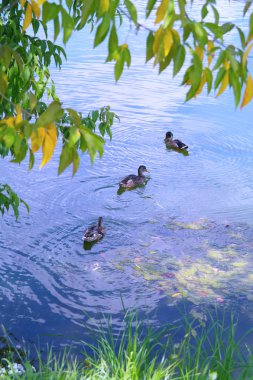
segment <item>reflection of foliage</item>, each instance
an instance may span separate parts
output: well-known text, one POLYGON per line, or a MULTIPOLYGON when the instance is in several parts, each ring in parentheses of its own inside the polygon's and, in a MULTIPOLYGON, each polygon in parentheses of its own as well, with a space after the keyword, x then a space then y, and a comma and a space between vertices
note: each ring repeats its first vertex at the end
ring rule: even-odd
POLYGON ((28 212, 29 212, 29 207, 24 200, 18 197, 18 196, 12 189, 9 185, 5 184, 0 184, 0 211, 2 215, 12 207, 14 214, 16 218, 17 219, 19 215, 19 207, 20 203, 24 204, 28 212))
POLYGON ((164 233, 153 237, 150 242, 141 243, 142 247, 126 248, 121 254, 121 259, 112 265, 118 270, 131 267, 136 276, 140 276, 161 291, 168 295, 175 302, 180 299, 185 298, 196 304, 203 303, 223 303, 238 297, 252 300, 253 285, 251 269, 252 265, 252 255, 248 254, 253 251, 253 245, 251 241, 252 231, 249 226, 238 226, 218 225, 202 220, 190 223, 183 223, 175 221, 164 225, 164 233), (126 258, 130 255, 129 251, 133 251, 131 259, 125 260, 123 256, 125 251, 126 258), (172 232, 173 235, 165 236, 172 232))

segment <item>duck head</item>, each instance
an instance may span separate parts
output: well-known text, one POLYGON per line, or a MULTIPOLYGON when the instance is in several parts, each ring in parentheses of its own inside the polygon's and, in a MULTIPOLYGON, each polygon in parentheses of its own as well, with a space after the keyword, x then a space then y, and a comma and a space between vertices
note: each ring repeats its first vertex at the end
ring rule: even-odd
POLYGON ((144 174, 142 173, 149 172, 146 167, 147 166, 142 165, 140 167, 139 165, 138 171, 138 175, 141 176, 144 174))
POLYGON ((166 139, 173 139, 173 133, 169 131, 166 133, 166 139))

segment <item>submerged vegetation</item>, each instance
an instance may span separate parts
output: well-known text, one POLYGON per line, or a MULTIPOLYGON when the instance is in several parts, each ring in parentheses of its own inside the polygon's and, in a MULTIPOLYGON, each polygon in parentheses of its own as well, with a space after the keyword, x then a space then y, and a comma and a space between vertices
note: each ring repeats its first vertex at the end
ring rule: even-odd
POLYGON ((113 332, 111 323, 107 323, 107 328, 101 328, 94 344, 90 345, 83 342, 84 349, 78 357, 71 352, 55 355, 51 349, 48 352, 44 361, 38 350, 37 357, 31 361, 28 354, 24 355, 9 347, 9 351, 4 352, 5 358, 1 358, 0 379, 104 379, 112 380, 123 379, 127 380, 152 379, 196 379, 211 380, 248 379, 253 377, 253 358, 252 349, 245 344, 245 339, 249 332, 238 341, 236 337, 236 321, 232 317, 228 322, 224 314, 220 317, 217 309, 213 316, 209 313, 205 321, 196 314, 192 320, 182 318, 179 325, 167 325, 156 331, 147 324, 139 321, 135 313, 126 313, 123 326, 117 333, 113 332))
POLYGON ((160 222, 152 221, 153 225, 152 233, 149 239, 144 235, 143 241, 140 234, 138 242, 124 247, 120 247, 111 252, 111 268, 115 270, 129 273, 136 278, 144 279, 147 285, 157 289, 169 297, 170 301, 174 304, 183 299, 187 299, 196 305, 203 304, 213 305, 218 304, 229 304, 231 300, 240 299, 240 303, 246 304, 252 302, 252 253, 253 249, 252 240, 252 228, 246 224, 220 224, 204 219, 189 223, 180 222, 176 219, 163 220, 163 227, 160 222))

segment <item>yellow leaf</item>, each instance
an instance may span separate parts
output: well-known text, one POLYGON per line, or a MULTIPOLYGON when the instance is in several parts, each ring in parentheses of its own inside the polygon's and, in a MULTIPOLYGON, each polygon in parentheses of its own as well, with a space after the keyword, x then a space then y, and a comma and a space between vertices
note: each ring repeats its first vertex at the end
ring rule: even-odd
POLYGON ((22 115, 21 107, 18 105, 16 107, 17 116, 16 117, 15 124, 17 124, 21 122, 23 120, 22 115))
POLYGON ((30 3, 28 3, 25 13, 25 16, 22 29, 24 32, 27 29, 30 24, 32 20, 32 7, 30 3))
POLYGON ((179 292, 177 292, 173 294, 172 295, 173 298, 182 296, 183 295, 179 292))
POLYGON ((169 53, 171 49, 173 42, 173 37, 172 33, 170 29, 166 29, 164 33, 164 37, 163 41, 164 47, 164 57, 166 57, 169 53))
POLYGON ((176 43, 180 44, 180 36, 178 32, 176 31, 178 30, 172 29, 171 30, 173 39, 175 42, 176 43))
POLYGON ((52 122, 45 130, 45 136, 43 141, 42 148, 43 158, 40 167, 41 168, 51 159, 52 155, 53 155, 57 140, 57 130, 54 124, 52 122))
POLYGON ((230 73, 226 72, 223 79, 219 90, 217 95, 215 96, 217 97, 221 95, 226 89, 228 85, 229 81, 229 74, 230 73))
POLYGON ((32 8, 34 13, 39 20, 40 17, 40 8, 37 2, 33 0, 31 0, 31 2, 32 8))
POLYGON ((101 15, 109 10, 110 0, 100 0, 99 9, 98 13, 100 14, 98 15, 101 15))
POLYGON ((230 66, 230 62, 227 60, 225 60, 223 65, 226 71, 229 70, 230 66))
POLYGON ((35 152, 39 150, 43 142, 45 135, 45 129, 41 127, 42 128, 38 128, 37 131, 33 131, 31 135, 31 147, 33 152, 35 152))
POLYGON ((196 46, 195 51, 198 56, 199 57, 202 62, 203 60, 203 48, 199 46, 196 46))
POLYGON ((212 40, 211 42, 209 39, 207 47, 208 55, 207 60, 208 58, 208 66, 210 66, 212 62, 213 58, 215 54, 214 52, 210 53, 210 51, 214 48, 214 44, 212 40))
POLYGON ((248 77, 244 94, 243 100, 241 105, 240 108, 242 108, 252 100, 253 96, 253 80, 251 75, 248 75, 248 77))
POLYGON ((0 121, 0 126, 1 124, 6 125, 11 127, 14 126, 15 122, 15 117, 11 117, 1 120, 0 121))
POLYGON ((246 44, 248 44, 253 38, 253 34, 250 34, 247 39, 246 44))
POLYGON ((26 0, 20 0, 21 7, 24 7, 26 0))
POLYGON ((245 51, 243 55, 242 62, 242 64, 244 67, 249 53, 252 47, 253 47, 253 43, 249 45, 245 51))
POLYGON ((160 5, 157 10, 155 23, 157 23, 161 22, 164 18, 168 9, 169 0, 162 0, 162 1, 160 5))
POLYGON ((38 4, 40 5, 44 4, 46 0, 38 0, 38 4))
POLYGON ((163 29, 160 25, 160 27, 155 33, 153 45, 153 51, 155 55, 158 51, 159 47, 163 34, 163 29))

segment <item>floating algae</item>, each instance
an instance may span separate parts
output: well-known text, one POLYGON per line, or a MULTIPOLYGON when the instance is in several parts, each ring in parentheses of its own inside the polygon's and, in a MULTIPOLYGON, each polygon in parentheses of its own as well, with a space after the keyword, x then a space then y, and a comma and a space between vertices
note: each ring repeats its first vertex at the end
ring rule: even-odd
MULTIPOLYGON (((147 283, 167 295, 175 303, 184 297, 197 305, 204 303, 212 304, 230 302, 231 299, 242 298, 253 300, 253 276, 251 272, 253 265, 253 245, 251 240, 253 229, 246 225, 237 225, 217 224, 203 219, 197 222, 185 223, 174 221, 164 223, 162 227, 157 225, 153 226, 159 231, 154 231, 144 244, 140 242, 133 247, 128 247, 127 252, 128 260, 124 261, 122 255, 119 263, 121 271, 124 266, 128 271, 132 270, 133 276, 137 276, 147 283)), ((114 269, 118 267, 114 264, 114 269)))

